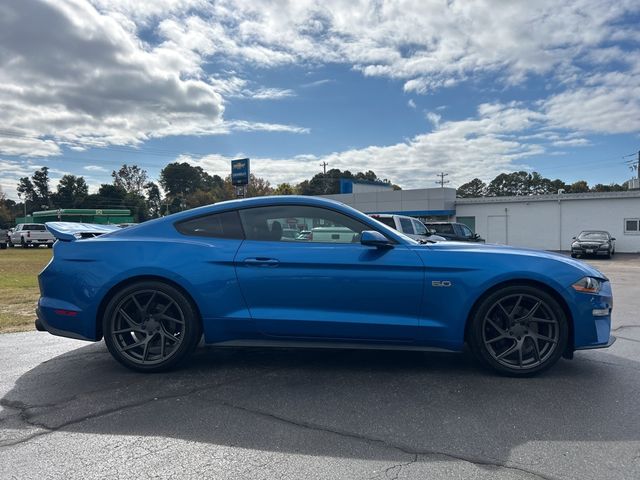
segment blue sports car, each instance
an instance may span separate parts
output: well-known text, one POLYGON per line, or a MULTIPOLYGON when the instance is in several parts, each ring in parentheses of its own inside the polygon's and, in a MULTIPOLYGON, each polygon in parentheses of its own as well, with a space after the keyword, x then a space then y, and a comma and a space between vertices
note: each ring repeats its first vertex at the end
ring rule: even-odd
POLYGON ((191 354, 204 334, 205 343, 223 346, 276 346, 461 351, 466 342, 480 361, 502 373, 518 376, 534 374, 551 367, 561 356, 571 358, 575 350, 608 347, 614 339, 610 335, 612 296, 610 284, 602 273, 584 263, 557 254, 492 245, 450 242, 421 244, 358 211, 337 202, 313 197, 288 196, 255 198, 218 203, 122 229, 70 223, 47 223, 47 228, 57 237, 53 258, 39 276, 40 293, 36 326, 53 334, 92 341, 103 339, 117 361, 132 369, 148 372, 170 369, 191 354), (306 235, 283 235, 284 230, 301 231, 306 235))

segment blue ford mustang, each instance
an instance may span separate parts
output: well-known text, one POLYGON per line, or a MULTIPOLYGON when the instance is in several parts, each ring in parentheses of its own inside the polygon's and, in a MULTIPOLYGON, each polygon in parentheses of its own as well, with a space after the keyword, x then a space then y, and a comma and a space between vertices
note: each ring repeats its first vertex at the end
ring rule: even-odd
POLYGON ((450 242, 421 244, 345 205, 321 198, 289 196, 245 199, 203 207, 116 231, 104 226, 49 222, 46 227, 56 236, 53 259, 41 273, 37 328, 59 335, 92 341, 103 339, 115 359, 131 369, 150 372, 174 367, 194 350, 204 333, 205 343, 232 346, 288 346, 461 351, 466 341, 479 360, 500 372, 512 375, 529 375, 547 369, 562 356, 571 358, 575 349, 609 347, 612 300, 611 286, 603 273, 579 261, 551 253, 491 245, 450 242))

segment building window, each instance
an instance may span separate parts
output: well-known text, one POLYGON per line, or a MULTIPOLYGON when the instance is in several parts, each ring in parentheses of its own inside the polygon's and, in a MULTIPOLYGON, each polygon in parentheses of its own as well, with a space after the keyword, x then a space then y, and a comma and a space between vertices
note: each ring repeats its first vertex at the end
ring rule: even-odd
POLYGON ((639 217, 634 219, 625 219, 624 232, 626 234, 640 234, 640 221, 639 217))

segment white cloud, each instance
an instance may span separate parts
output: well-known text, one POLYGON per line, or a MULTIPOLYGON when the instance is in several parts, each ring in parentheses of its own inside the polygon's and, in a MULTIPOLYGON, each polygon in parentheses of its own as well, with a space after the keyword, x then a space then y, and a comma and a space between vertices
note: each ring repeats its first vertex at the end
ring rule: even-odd
POLYGON ((215 130, 220 123, 224 108, 222 99, 212 85, 198 78, 200 59, 197 52, 172 49, 163 44, 153 47, 143 43, 128 25, 123 26, 122 19, 101 14, 83 0, 38 1, 25 0, 3 4, 0 14, 0 109, 3 113, 3 127, 27 135, 21 139, 0 136, 0 150, 6 154, 49 155, 58 153, 57 142, 78 145, 137 144, 150 138, 173 134, 189 133, 195 128, 202 130, 208 125, 215 130))
POLYGON ((416 105, 413 99, 409 99, 407 103, 408 106, 413 109, 416 109, 416 105))
POLYGON ((83 169, 88 171, 91 172, 107 172, 108 170, 104 167, 97 165, 86 165, 88 166, 84 166, 83 169))
POLYGON ((437 113, 433 112, 426 112, 425 115, 426 119, 433 125, 436 127, 438 127, 440 123, 441 117, 441 115, 437 113))
MULTIPOLYGON (((407 188, 422 187, 440 171, 447 171, 453 185, 464 183, 475 176, 488 181, 502 171, 528 167, 520 162, 532 156, 544 153, 546 148, 536 141, 524 142, 508 137, 526 129, 542 127, 541 115, 537 112, 515 105, 485 104, 480 109, 477 117, 460 121, 441 122, 432 132, 418 135, 407 141, 387 146, 374 146, 337 152, 322 156, 310 155, 301 155, 288 158, 252 158, 252 170, 254 174, 268 179, 274 184, 285 182, 298 182, 309 178, 319 171, 318 163, 326 161, 330 167, 353 172, 373 170, 382 178, 387 178, 407 188)), ((179 161, 189 161, 221 176, 227 175, 231 158, 218 155, 212 155, 201 158, 181 156, 179 161)), ((235 158, 244 155, 241 151, 235 158)))

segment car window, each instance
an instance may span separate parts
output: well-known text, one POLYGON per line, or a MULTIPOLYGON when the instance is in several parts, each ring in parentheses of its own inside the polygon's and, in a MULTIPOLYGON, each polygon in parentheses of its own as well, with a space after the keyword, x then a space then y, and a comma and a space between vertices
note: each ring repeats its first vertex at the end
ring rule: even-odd
POLYGON ((429 228, 433 229, 436 233, 447 234, 454 234, 454 230, 452 225, 450 224, 429 224, 429 228))
POLYGON ((414 230, 415 230, 415 234, 420 235, 429 235, 429 234, 424 224, 421 222, 417 220, 413 220, 414 230))
POLYGON ((281 205, 243 209, 239 211, 241 220, 247 240, 268 241, 281 241, 306 243, 310 242, 329 243, 353 243, 358 242, 360 233, 364 230, 372 230, 369 226, 341 213, 328 209, 297 205, 281 205), (284 235, 284 230, 293 228, 311 233, 292 238, 284 235))
POLYGON ((604 232, 582 232, 578 237, 579 240, 591 240, 604 241, 609 239, 609 237, 608 233, 604 232))
POLYGON ((395 231, 396 227, 393 217, 389 217, 373 216, 376 220, 394 229, 395 231))
POLYGON ((401 225, 403 233, 408 234, 414 234, 414 231, 411 219, 401 217, 400 220, 401 225))
POLYGON ((230 211, 203 216, 199 216, 195 218, 182 221, 176 224, 176 229, 181 233, 185 235, 207 237, 233 239, 243 239, 244 237, 239 217, 237 211, 230 211))
POLYGON ((463 224, 459 224, 458 226, 461 230, 462 232, 462 236, 469 238, 473 237, 473 233, 467 226, 463 224))

